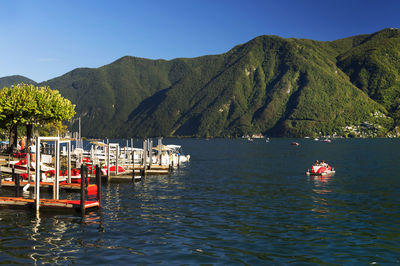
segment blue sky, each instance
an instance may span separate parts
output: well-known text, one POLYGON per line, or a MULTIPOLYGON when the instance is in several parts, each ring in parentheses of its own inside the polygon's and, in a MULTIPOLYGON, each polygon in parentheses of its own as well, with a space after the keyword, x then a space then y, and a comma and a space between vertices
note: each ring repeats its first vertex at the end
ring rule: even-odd
POLYGON ((154 59, 171 59, 181 57, 195 57, 204 55, 224 53, 239 44, 244 43, 260 35, 277 35, 287 38, 292 37, 328 41, 360 34, 369 34, 390 27, 400 28, 400 1, 394 0, 331 1, 317 0, 280 0, 276 1, 246 0, 169 0, 161 1, 149 0, 145 1, 127 0, 67 0, 0 0, 0 77, 12 75, 22 75, 39 82, 59 76, 79 67, 99 67, 112 62, 125 55, 154 59))

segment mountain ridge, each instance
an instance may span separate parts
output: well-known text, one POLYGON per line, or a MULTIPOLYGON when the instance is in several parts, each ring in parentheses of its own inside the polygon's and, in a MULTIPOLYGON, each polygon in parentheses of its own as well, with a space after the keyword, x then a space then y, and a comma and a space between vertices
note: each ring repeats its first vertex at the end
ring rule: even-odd
POLYGON ((400 31, 396 29, 385 29, 372 34, 364 34, 327 42, 265 35, 257 37, 244 44, 237 45, 225 53, 217 55, 207 55, 194 58, 178 58, 170 60, 156 60, 127 56, 122 57, 109 64, 96 68, 77 68, 61 76, 38 84, 48 85, 76 104, 77 113, 82 115, 83 135, 94 137, 128 137, 173 136, 219 137, 235 137, 248 134, 260 133, 272 136, 298 137, 324 135, 361 136, 397 136, 400 113, 400 31))

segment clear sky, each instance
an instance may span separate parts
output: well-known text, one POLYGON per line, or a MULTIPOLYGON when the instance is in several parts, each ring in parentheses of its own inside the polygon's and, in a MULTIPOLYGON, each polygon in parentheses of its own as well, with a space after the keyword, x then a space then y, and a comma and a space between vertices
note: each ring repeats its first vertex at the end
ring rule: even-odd
POLYGON ((278 35, 282 37, 305 38, 324 41, 329 41, 360 34, 369 34, 389 27, 400 28, 400 0, 394 0, 263 0, 119 0, 0 0, 0 77, 12 75, 22 75, 39 82, 59 76, 79 67, 99 67, 112 62, 125 55, 154 59, 172 59, 180 57, 195 57, 226 52, 236 45, 244 43, 260 35, 278 35))

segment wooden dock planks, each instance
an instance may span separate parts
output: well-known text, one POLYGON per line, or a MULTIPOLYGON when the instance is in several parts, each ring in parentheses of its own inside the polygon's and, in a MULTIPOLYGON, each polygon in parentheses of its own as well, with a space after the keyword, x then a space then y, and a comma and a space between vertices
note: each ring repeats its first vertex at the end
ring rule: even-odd
MULTIPOLYGON (((79 183, 61 183, 60 182, 59 187, 63 189, 74 190, 80 190, 81 188, 81 184, 79 183)), ((15 187, 15 182, 13 181, 8 181, 2 180, 1 182, 1 186, 6 187, 15 187)), ((53 188, 54 184, 53 182, 40 182, 40 188, 44 188, 48 189, 49 188, 53 188)), ((21 181, 20 184, 20 186, 21 188, 28 184, 29 183, 25 181, 21 181)), ((88 186, 88 190, 91 188, 97 186, 94 184, 89 184, 88 186)), ((30 187, 34 188, 35 186, 35 182, 30 182, 30 187)))
MULTIPOLYGON (((7 166, 1 166, 0 168, 0 172, 8 174, 12 174, 12 168, 7 166)), ((16 168, 14 170, 16 175, 17 174, 26 174, 27 172, 27 170, 24 170, 16 168)), ((34 173, 34 170, 32 170, 32 173, 34 173)))
MULTIPOLYGON (((71 209, 80 210, 80 200, 63 200, 43 199, 39 199, 39 204, 41 209, 45 208, 46 209, 52 209, 56 208, 65 209, 71 209)), ((13 207, 18 206, 22 206, 34 208, 35 203, 35 199, 30 199, 19 197, 0 197, 0 206, 13 207)), ((99 201, 92 201, 86 200, 84 204, 85 208, 86 209, 99 208, 99 201)))

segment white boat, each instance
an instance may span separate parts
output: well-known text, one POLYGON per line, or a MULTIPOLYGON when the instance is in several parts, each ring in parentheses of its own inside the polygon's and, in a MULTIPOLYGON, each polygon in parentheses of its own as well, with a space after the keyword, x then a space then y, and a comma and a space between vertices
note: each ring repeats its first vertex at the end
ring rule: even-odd
POLYGON ((321 142, 331 143, 331 140, 329 139, 325 139, 321 140, 321 142))

